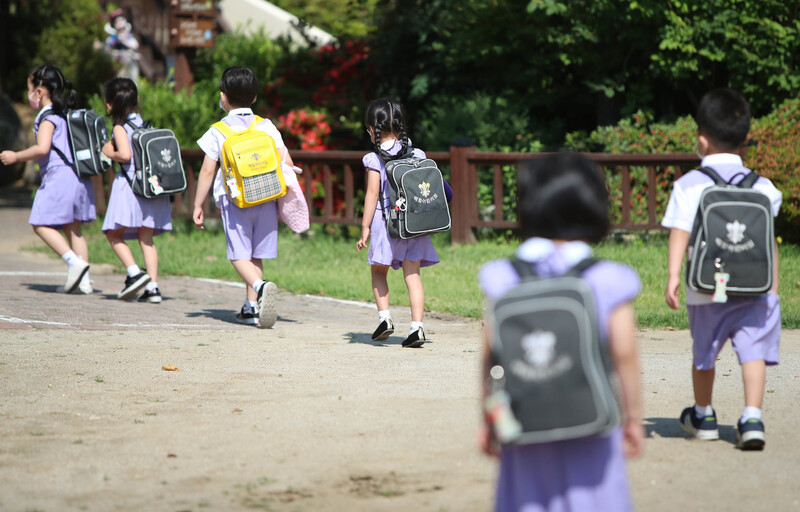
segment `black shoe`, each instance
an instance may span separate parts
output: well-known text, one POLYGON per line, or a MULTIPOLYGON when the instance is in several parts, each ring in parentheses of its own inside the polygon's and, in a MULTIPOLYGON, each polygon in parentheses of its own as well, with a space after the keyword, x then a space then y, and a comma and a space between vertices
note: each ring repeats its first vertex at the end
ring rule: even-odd
POLYGON ((695 438, 702 440, 715 440, 719 439, 719 434, 717 424, 716 415, 714 411, 711 416, 706 416, 701 418, 697 417, 694 407, 688 407, 682 411, 680 418, 681 428, 695 438))
POLYGON ((127 300, 133 297, 140 290, 147 285, 151 278, 146 272, 141 272, 137 275, 132 277, 127 277, 125 281, 125 286, 121 292, 119 292, 118 297, 119 300, 127 300))
POLYGON ((373 333, 371 339, 374 341, 383 341, 387 339, 394 331, 394 327, 393 323, 391 319, 386 319, 381 321, 379 325, 373 333))
POLYGON ((240 312, 236 316, 236 320, 240 323, 251 325, 258 325, 259 321, 259 316, 256 310, 249 308, 247 309, 243 306, 240 312))
POLYGON ((423 329, 419 327, 419 329, 413 332, 402 342, 402 346, 406 348, 416 348, 420 347, 424 344, 426 340, 423 329))
POLYGON ((138 302, 158 303, 162 303, 162 297, 159 288, 156 288, 152 290, 145 290, 143 294, 138 298, 138 302))
POLYGON ((737 446, 743 450, 763 450, 765 443, 765 430, 763 422, 755 418, 751 418, 743 422, 739 421, 737 424, 737 446))

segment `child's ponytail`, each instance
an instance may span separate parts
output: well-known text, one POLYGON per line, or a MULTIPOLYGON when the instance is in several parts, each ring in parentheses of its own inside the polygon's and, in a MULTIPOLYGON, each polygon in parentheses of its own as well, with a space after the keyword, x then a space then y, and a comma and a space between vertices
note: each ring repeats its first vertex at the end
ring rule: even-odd
POLYGON ((73 84, 68 80, 64 76, 60 69, 53 65, 42 65, 33 69, 30 74, 31 81, 34 87, 43 87, 48 90, 52 104, 52 108, 54 112, 60 113, 69 108, 74 108, 77 104, 77 93, 74 89, 73 84))

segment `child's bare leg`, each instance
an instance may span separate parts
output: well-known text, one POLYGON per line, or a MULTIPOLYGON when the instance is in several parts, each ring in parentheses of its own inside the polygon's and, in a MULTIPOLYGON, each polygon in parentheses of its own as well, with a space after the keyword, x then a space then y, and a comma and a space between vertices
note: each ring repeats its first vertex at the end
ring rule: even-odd
POLYGON ((143 227, 138 229, 138 241, 143 255, 146 268, 146 271, 151 278, 151 283, 157 283, 158 279, 158 253, 153 241, 154 229, 143 227))
POLYGON ((715 374, 715 369, 705 370, 698 370, 693 364, 692 369, 692 375, 695 403, 699 406, 707 406, 711 404, 715 374))
POLYGON ((33 226, 33 231, 55 252, 60 256, 63 256, 71 249, 68 243, 58 230, 47 226, 33 226))
POLYGON ((247 292, 246 296, 248 300, 257 301, 257 293, 252 288, 252 286, 256 281, 261 280, 263 274, 260 260, 241 260, 230 260, 235 269, 247 286, 247 292), (258 261, 258 264, 254 263, 258 261))
POLYGON ((416 261, 403 260, 403 266, 404 278, 408 291, 411 310, 412 322, 422 322, 424 311, 424 289, 421 281, 420 270, 420 262, 416 261))
POLYGON ((116 230, 107 230, 105 233, 108 240, 114 252, 126 268, 136 265, 136 263, 130 248, 123 239, 125 229, 124 227, 116 230))
MULTIPOLYGON (((258 258, 254 258, 250 260, 255 266, 258 272, 258 280, 263 280, 263 264, 261 259, 258 258)), ((246 287, 247 294, 246 295, 246 300, 251 301, 257 301, 257 291, 253 290, 252 285, 246 287)))
POLYGON ((385 311, 389 309, 389 293, 387 277, 389 268, 388 266, 376 265, 371 265, 371 278, 373 291, 378 311, 385 311))
POLYGON ((76 221, 74 222, 63 226, 63 229, 72 250, 85 261, 89 261, 88 249, 88 245, 82 234, 81 221, 76 221))
POLYGON ((745 398, 745 406, 761 409, 762 407, 765 387, 766 371, 766 365, 764 359, 750 361, 742 364, 742 374, 745 398))

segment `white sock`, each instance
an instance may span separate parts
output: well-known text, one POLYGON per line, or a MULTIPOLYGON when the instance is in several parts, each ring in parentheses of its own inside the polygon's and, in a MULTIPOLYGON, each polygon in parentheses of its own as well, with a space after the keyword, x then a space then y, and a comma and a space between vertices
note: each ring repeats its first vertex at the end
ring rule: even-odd
POLYGON ((132 265, 126 268, 129 277, 134 277, 140 273, 141 273, 141 269, 135 264, 132 265))
POLYGON ((762 415, 761 413, 761 409, 755 407, 747 406, 744 409, 744 410, 740 419, 740 422, 744 422, 750 419, 756 419, 761 420, 762 415))
POLYGON ((70 250, 63 255, 62 254, 62 259, 67 263, 69 267, 76 265, 82 259, 72 250, 70 250))
POLYGON ((695 408, 695 413, 698 418, 701 418, 713 415, 713 409, 711 405, 705 406, 700 406, 695 403, 694 410, 695 408))
POLYGON ((150 281, 145 287, 145 290, 151 292, 155 290, 158 286, 157 282, 150 281))
POLYGON ((245 309, 255 310, 257 309, 257 301, 252 301, 246 300, 245 303, 245 309))
POLYGON ((90 285, 91 283, 89 275, 89 274, 88 270, 83 276, 81 282, 83 284, 88 284, 90 285))
POLYGON ((409 335, 416 331, 422 328, 423 328, 423 322, 418 322, 412 321, 410 325, 409 335))
POLYGON ((387 320, 391 320, 391 317, 390 310, 379 310, 378 312, 379 318, 379 322, 382 321, 387 320))
POLYGON ((257 280, 252 284, 252 288, 257 294, 260 288, 265 282, 264 280, 257 280))

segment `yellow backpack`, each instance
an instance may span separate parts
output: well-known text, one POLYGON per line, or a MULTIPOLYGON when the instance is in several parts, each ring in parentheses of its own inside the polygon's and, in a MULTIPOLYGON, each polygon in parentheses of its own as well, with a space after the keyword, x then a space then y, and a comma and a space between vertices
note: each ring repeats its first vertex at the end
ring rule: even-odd
POLYGON ((213 124, 226 138, 221 150, 221 166, 226 191, 230 199, 237 207, 244 208, 274 200, 286 194, 286 187, 281 170, 279 154, 274 139, 264 132, 254 128, 264 119, 256 115, 249 127, 244 131, 236 132, 222 121, 213 124))

